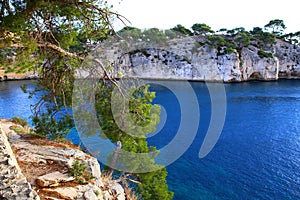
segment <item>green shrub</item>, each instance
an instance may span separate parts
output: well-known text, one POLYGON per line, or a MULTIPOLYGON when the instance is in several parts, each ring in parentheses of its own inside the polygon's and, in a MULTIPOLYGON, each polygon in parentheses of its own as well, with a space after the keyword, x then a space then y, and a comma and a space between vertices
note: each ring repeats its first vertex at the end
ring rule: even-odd
POLYGON ((58 120, 53 117, 51 117, 49 113, 44 113, 37 116, 32 117, 33 124, 35 128, 35 132, 34 135, 41 138, 45 138, 54 140, 58 141, 62 141, 64 140, 66 135, 69 133, 72 122, 73 122, 71 117, 67 116, 58 120))
POLYGON ((226 54, 230 54, 235 52, 235 49, 230 47, 228 48, 226 48, 225 51, 226 54))
POLYGON ((95 178, 86 172, 87 168, 88 167, 86 163, 79 161, 79 159, 75 159, 71 166, 68 170, 68 172, 69 176, 73 176, 78 183, 82 184, 86 184, 88 180, 95 178))
POLYGON ((212 48, 214 48, 218 50, 218 55, 222 55, 229 54, 233 53, 237 47, 234 43, 227 39, 221 36, 217 35, 209 35, 207 38, 207 44, 212 48), (225 51, 221 51, 222 48, 225 51))
POLYGON ((94 191, 94 192, 96 196, 99 196, 100 192, 97 190, 94 191))
POLYGON ((12 126, 9 128, 17 133, 25 133, 25 130, 22 128, 18 126, 12 126))
POLYGON ((265 52, 265 51, 260 50, 259 49, 258 54, 260 57, 261 58, 273 58, 273 57, 272 53, 265 52))
POLYGON ((17 117, 19 116, 14 116, 12 119, 12 121, 24 127, 27 126, 28 126, 28 122, 25 118, 17 117))

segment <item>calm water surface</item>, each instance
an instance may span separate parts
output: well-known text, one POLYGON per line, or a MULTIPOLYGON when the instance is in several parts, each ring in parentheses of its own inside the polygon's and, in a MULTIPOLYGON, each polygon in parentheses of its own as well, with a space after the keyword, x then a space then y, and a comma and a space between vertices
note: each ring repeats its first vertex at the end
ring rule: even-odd
POLYGON ((29 86, 27 87, 28 91, 30 91, 34 90, 33 81, 8 81, 6 82, 0 82, 0 118, 11 118, 14 116, 21 116, 25 118, 29 118, 31 114, 30 110, 30 106, 35 104, 37 102, 37 98, 34 97, 30 99, 28 98, 28 94, 26 94, 22 91, 20 87, 25 84, 29 86))
MULTIPOLYGON (((226 121, 220 138, 215 147, 205 158, 200 159, 198 155, 201 144, 209 126, 211 114, 211 104, 207 87, 204 83, 191 82, 191 84, 198 97, 201 116, 197 136, 188 150, 184 153, 182 157, 168 167, 168 181, 170 189, 174 191, 176 200, 221 199, 300 199, 300 81, 280 81, 276 82, 256 82, 225 85, 227 105, 226 121)), ((158 82, 150 88, 158 93, 155 102, 163 105, 167 115, 166 120, 160 131, 152 137, 148 139, 149 143, 162 148, 174 138, 179 126, 181 113, 178 101, 173 93, 158 82)), ((16 115, 28 118, 30 114, 29 105, 34 103, 37 99, 27 99, 27 95, 19 89, 20 85, 32 82, 24 81, 18 82, 0 82, 0 118, 10 118, 16 115)), ((71 139, 78 142, 77 134, 71 134, 71 139)), ((182 90, 181 92, 189 99, 189 94, 182 90)), ((181 82, 174 82, 181 90, 181 82)))

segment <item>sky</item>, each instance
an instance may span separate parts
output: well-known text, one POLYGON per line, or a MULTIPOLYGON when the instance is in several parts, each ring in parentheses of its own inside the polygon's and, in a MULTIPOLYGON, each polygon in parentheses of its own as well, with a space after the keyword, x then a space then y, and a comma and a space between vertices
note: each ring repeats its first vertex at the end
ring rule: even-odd
MULTIPOLYGON (((161 29, 168 29, 173 27, 178 24, 181 24, 187 28, 191 28, 192 25, 196 23, 204 23, 210 26, 215 31, 221 28, 234 29, 232 28, 243 27, 247 30, 252 30, 253 27, 262 27, 268 23, 271 19, 282 19, 287 27, 285 33, 300 31, 300 0, 110 0, 113 5, 113 10, 126 17, 131 23, 130 25, 142 29, 155 27, 161 29)), ((116 29, 120 29, 123 23, 117 22, 115 25, 116 29)))

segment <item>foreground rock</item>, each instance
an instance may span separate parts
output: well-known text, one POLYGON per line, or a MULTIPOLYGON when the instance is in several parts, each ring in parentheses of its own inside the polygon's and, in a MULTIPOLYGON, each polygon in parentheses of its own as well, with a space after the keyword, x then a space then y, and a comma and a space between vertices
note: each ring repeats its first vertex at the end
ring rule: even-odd
POLYGON ((59 199, 66 199, 71 200, 75 199, 84 200, 96 200, 101 199, 112 200, 116 199, 121 200, 126 200, 124 190, 121 185, 111 180, 103 182, 101 175, 100 167, 97 159, 76 148, 72 148, 67 145, 58 144, 50 141, 35 139, 35 140, 27 138, 22 134, 16 133, 11 127, 19 126, 7 120, 0 120, 0 199, 14 199, 18 200, 37 199, 50 199, 54 200, 59 199), (68 170, 76 160, 85 163, 87 167, 86 173, 92 178, 83 185, 78 184, 73 177, 68 176, 68 170))
POLYGON ((36 180, 37 185, 41 186, 42 187, 52 187, 59 186, 60 183, 64 183, 69 182, 75 180, 75 178, 73 177, 71 177, 66 174, 64 174, 58 171, 51 173, 38 177, 36 180))
POLYGON ((0 123, 0 172, 1 170, 0 179, 0 199, 14 200, 33 199, 38 200, 40 199, 36 192, 32 189, 26 178, 22 173, 20 168, 14 155, 5 133, 2 128, 0 123))

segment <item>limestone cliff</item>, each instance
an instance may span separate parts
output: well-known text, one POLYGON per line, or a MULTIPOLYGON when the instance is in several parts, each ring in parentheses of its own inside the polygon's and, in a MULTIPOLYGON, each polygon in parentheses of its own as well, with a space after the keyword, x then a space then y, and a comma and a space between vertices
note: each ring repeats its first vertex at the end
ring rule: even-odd
POLYGON ((127 77, 134 77, 138 78, 188 80, 207 81, 238 82, 252 80, 278 80, 279 78, 296 79, 300 78, 300 46, 290 44, 281 40, 276 40, 276 44, 270 45, 262 49, 253 44, 243 48, 239 51, 236 50, 232 53, 225 53, 219 50, 212 48, 207 45, 199 45, 199 38, 195 37, 187 37, 168 41, 166 45, 160 45, 154 46, 143 44, 133 45, 121 40, 108 48, 107 46, 92 54, 101 58, 100 59, 114 66, 113 74, 117 77, 117 73, 127 77), (260 55, 261 51, 271 56, 266 56, 260 55))

